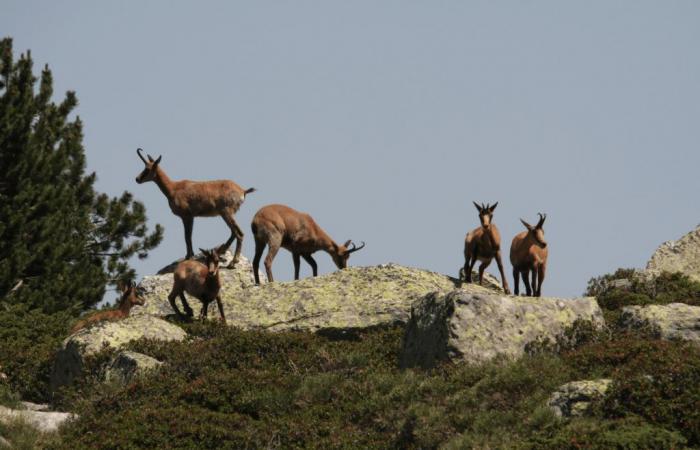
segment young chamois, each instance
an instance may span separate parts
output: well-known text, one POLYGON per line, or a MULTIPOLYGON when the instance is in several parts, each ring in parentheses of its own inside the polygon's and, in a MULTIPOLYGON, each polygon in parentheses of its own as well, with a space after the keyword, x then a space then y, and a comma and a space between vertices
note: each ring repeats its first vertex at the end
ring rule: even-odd
POLYGON ((185 292, 199 299, 203 304, 200 314, 202 320, 207 318, 209 304, 216 299, 222 322, 226 323, 222 302, 219 293, 221 286, 219 271, 219 264, 220 260, 218 252, 214 249, 208 251, 200 249, 205 258, 204 263, 194 260, 186 260, 179 263, 173 273, 174 281, 172 289, 167 299, 178 316, 183 317, 175 302, 176 297, 180 297, 187 317, 193 317, 193 311, 185 297, 185 292))
POLYGON ((497 202, 493 205, 479 205, 475 202, 472 202, 479 212, 481 226, 471 231, 466 235, 464 249, 465 262, 463 270, 465 282, 472 283, 472 271, 477 259, 481 262, 479 269, 479 283, 483 284, 483 272, 495 257, 500 272, 504 291, 507 295, 511 293, 504 273, 501 255, 500 246, 501 241, 500 234, 496 225, 492 223, 493 213, 499 203, 497 202))
POLYGON ((162 155, 155 160, 149 155, 147 161, 138 148, 137 153, 145 165, 145 169, 136 177, 136 182, 140 184, 149 181, 154 181, 166 197, 173 213, 181 218, 184 226, 187 251, 185 259, 193 258, 192 235, 194 217, 204 217, 221 216, 231 231, 231 235, 225 243, 218 247, 217 251, 222 254, 230 247, 234 239, 237 240, 235 252, 231 267, 237 262, 242 248, 243 232, 234 219, 234 215, 243 203, 247 194, 254 192, 256 188, 243 189, 237 184, 230 180, 198 181, 183 180, 177 181, 171 180, 159 165, 162 155))
POLYGON ((118 303, 117 309, 99 311, 79 321, 71 330, 71 335, 82 329, 97 322, 109 320, 113 321, 128 317, 133 305, 144 305, 144 299, 137 294, 135 282, 129 283, 119 283, 118 287, 121 293, 120 299, 118 303))
POLYGON ((365 247, 364 241, 359 248, 349 240, 342 245, 336 243, 321 229, 310 215, 295 210, 284 205, 275 204, 263 207, 254 216, 251 226, 255 242, 255 254, 253 262, 254 275, 256 284, 260 284, 258 270, 261 257, 266 245, 270 246, 264 263, 266 270, 268 281, 273 282, 272 267, 272 262, 281 246, 292 252, 295 272, 295 280, 299 280, 300 256, 312 267, 313 276, 317 276, 317 265, 311 254, 320 250, 326 251, 339 269, 346 268, 350 254, 365 247))
POLYGON ((548 252, 547 243, 544 239, 544 234, 543 225, 547 215, 537 213, 540 217, 539 221, 535 227, 520 219, 527 230, 516 235, 513 239, 510 251, 510 260, 513 267, 513 274, 515 289, 515 295, 519 295, 519 276, 522 275, 523 280, 526 290, 526 296, 541 296, 541 288, 545 276, 548 252), (528 278, 530 271, 532 279, 532 289, 531 287, 528 278))

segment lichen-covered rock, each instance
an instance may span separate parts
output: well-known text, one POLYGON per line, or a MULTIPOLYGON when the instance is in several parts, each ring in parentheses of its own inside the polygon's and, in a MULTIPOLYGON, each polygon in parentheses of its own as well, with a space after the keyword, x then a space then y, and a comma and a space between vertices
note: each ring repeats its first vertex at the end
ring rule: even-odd
POLYGON ((435 293, 428 295, 414 304, 406 330, 400 364, 405 367, 416 366, 431 367, 443 359, 478 364, 500 357, 514 359, 523 355, 528 345, 540 341, 554 342, 577 320, 590 321, 596 327, 605 326, 601 309, 593 297, 572 299, 517 297, 455 290, 449 293, 435 293))
POLYGON ((696 281, 700 281, 700 225, 696 229, 688 233, 678 240, 665 242, 659 246, 647 264, 647 269, 653 273, 658 273, 663 271, 672 272, 681 272, 687 275, 692 279, 696 281))
POLYGON ((147 315, 133 316, 133 315, 121 320, 101 322, 79 331, 65 340, 54 361, 51 377, 51 385, 54 390, 59 387, 70 383, 81 374, 85 357, 96 354, 105 347, 118 349, 130 342, 141 338, 145 338, 166 341, 180 341, 186 337, 186 333, 179 327, 159 318, 147 315))
POLYGON ((559 387, 549 398, 548 405, 557 417, 568 417, 581 416, 588 412, 592 402, 602 399, 612 383, 612 379, 597 379, 595 380, 585 380, 569 382, 559 387))
POLYGON ((52 412, 28 410, 17 410, 0 406, 0 423, 10 424, 17 421, 21 421, 27 423, 41 432, 51 432, 55 431, 63 424, 67 421, 77 417, 75 414, 62 412, 52 412))
POLYGON ((665 305, 627 306, 622 309, 621 323, 632 330, 647 327, 651 327, 653 331, 658 332, 660 338, 668 340, 685 340, 700 343, 700 306, 692 306, 682 303, 673 303, 665 305))
POLYGON ((133 378, 144 375, 156 369, 162 365, 162 362, 141 353, 130 351, 122 351, 112 361, 105 371, 105 381, 111 383, 128 384, 133 378))
MULTIPOLYGON (((221 269, 222 285, 221 294, 228 325, 246 329, 264 329, 272 331, 296 330, 340 332, 349 330, 404 323, 408 320, 411 303, 431 291, 449 292, 461 283, 457 280, 437 273, 391 264, 369 267, 352 267, 316 277, 309 277, 297 281, 266 283, 256 287, 253 283, 252 267, 242 258, 234 270, 221 269)), ((137 307, 132 310, 133 315, 149 314, 158 315, 174 314, 167 299, 172 285, 172 276, 145 277, 141 287, 146 303, 144 307, 137 307)), ((473 284, 465 284, 463 290, 486 293, 495 291, 473 284)), ((191 304, 197 313, 201 303, 193 298, 191 304)))

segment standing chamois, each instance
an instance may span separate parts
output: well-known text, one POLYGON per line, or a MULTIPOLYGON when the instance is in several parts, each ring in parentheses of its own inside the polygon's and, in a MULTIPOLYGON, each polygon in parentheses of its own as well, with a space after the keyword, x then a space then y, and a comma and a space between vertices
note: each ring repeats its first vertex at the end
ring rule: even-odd
POLYGON ((481 262, 479 269, 479 283, 483 284, 483 275, 484 271, 495 257, 501 276, 503 288, 506 294, 510 294, 510 290, 504 273, 500 249, 500 234, 496 225, 492 223, 493 213, 499 203, 497 202, 493 205, 479 205, 475 202, 472 202, 479 212, 481 226, 471 231, 466 235, 464 249, 465 262, 463 270, 465 282, 472 283, 472 271, 477 259, 481 262))
POLYGON ((221 286, 219 271, 219 264, 220 260, 218 252, 214 249, 208 251, 200 249, 205 259, 204 263, 194 260, 186 260, 179 263, 173 273, 174 281, 172 289, 167 299, 178 316, 183 317, 175 302, 176 297, 180 297, 187 317, 193 317, 193 311, 186 299, 184 293, 185 292, 199 299, 203 304, 200 314, 202 320, 207 319, 209 304, 216 299, 222 322, 226 323, 222 302, 219 293, 221 286))
POLYGON ((116 309, 110 310, 99 311, 78 322, 71 330, 72 335, 81 329, 100 321, 113 321, 128 317, 133 305, 144 305, 144 299, 137 294, 136 286, 134 282, 128 283, 123 283, 119 282, 118 288, 121 292, 121 296, 116 309))
POLYGON ((281 246, 292 252, 295 271, 295 280, 299 280, 300 256, 312 267, 313 276, 317 276, 317 265, 311 254, 319 250, 327 251, 339 269, 346 268, 350 254, 365 247, 364 241, 359 248, 349 240, 342 245, 336 244, 314 220, 310 215, 295 210, 284 205, 275 204, 263 207, 254 216, 251 226, 255 242, 255 254, 253 262, 253 269, 256 284, 260 284, 258 270, 261 257, 266 245, 270 246, 264 262, 269 283, 273 281, 272 269, 272 262, 281 246))
POLYGON ((547 215, 538 213, 540 219, 535 227, 520 219, 527 230, 516 235, 513 239, 510 250, 510 260, 513 267, 513 274, 515 289, 515 295, 519 295, 519 276, 522 275, 523 280, 526 290, 526 295, 540 297, 542 284, 545 276, 548 252, 547 243, 544 239, 544 230, 542 228, 547 215), (530 271, 532 279, 532 290, 528 278, 530 271))
POLYGON ((231 237, 217 249, 221 255, 232 245, 233 239, 237 240, 235 253, 231 266, 235 265, 239 258, 244 234, 234 219, 234 215, 243 203, 247 194, 254 192, 255 188, 244 190, 232 180, 192 181, 188 180, 172 181, 159 165, 162 155, 155 160, 149 155, 147 161, 138 148, 137 153, 145 165, 145 169, 136 177, 136 182, 140 184, 149 181, 154 181, 166 197, 173 213, 181 218, 184 224, 187 252, 185 259, 193 258, 192 233, 194 217, 204 217, 221 216, 231 231, 231 237))

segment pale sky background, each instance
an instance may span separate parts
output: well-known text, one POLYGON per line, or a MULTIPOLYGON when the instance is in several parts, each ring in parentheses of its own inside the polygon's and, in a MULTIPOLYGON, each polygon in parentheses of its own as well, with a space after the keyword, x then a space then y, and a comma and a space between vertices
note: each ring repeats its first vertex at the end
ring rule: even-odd
MULTIPOLYGON (((98 172, 97 188, 114 196, 127 189, 146 205, 150 220, 165 225, 165 239, 147 260, 133 262, 141 277, 186 254, 182 225, 155 184, 136 185, 134 178, 144 168, 134 149, 164 156, 161 165, 173 179, 230 179, 259 191, 249 196, 236 217, 246 234, 243 253, 251 259, 254 251, 249 222, 260 206, 281 202, 310 213, 335 240, 365 240, 368 246, 350 258, 351 266, 393 262, 455 275, 463 262, 463 235, 479 223, 472 202, 500 202, 493 219, 502 232, 506 274, 513 285, 508 251, 512 237, 523 229, 518 217, 535 222, 537 212, 547 212, 546 234, 550 247, 548 273, 543 288, 544 295, 580 295, 590 277, 622 267, 643 267, 660 242, 678 238, 700 223, 700 1, 342 1, 198 2, 148 1, 101 2, 0 0, 0 34, 13 37, 16 53, 31 49, 37 72, 47 62, 54 74, 57 101, 67 89, 78 92, 89 169, 98 172)), ((221 218, 195 219, 194 247, 211 247, 225 241, 229 232, 221 218)), ((277 280, 292 279, 292 256, 282 249, 273 268, 277 280)), ((317 253, 320 274, 336 269, 327 254, 317 253)), ((302 261, 302 277, 311 271, 302 261)))

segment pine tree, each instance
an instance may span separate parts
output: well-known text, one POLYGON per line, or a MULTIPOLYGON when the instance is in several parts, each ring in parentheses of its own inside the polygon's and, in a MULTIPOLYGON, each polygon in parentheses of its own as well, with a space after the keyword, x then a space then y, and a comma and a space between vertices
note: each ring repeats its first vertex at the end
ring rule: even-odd
POLYGON ((75 313, 94 305, 102 299, 107 284, 134 277, 127 260, 135 254, 144 259, 150 250, 158 245, 162 237, 162 229, 159 224, 149 234, 144 206, 125 191, 120 197, 110 198, 94 191, 95 173, 86 174, 81 119, 71 115, 77 105, 75 92, 67 92, 62 102, 53 104, 52 75, 46 66, 38 80, 33 74, 33 64, 29 51, 14 62, 11 38, 0 39, 0 303, 21 304, 49 313, 71 310, 75 313))

